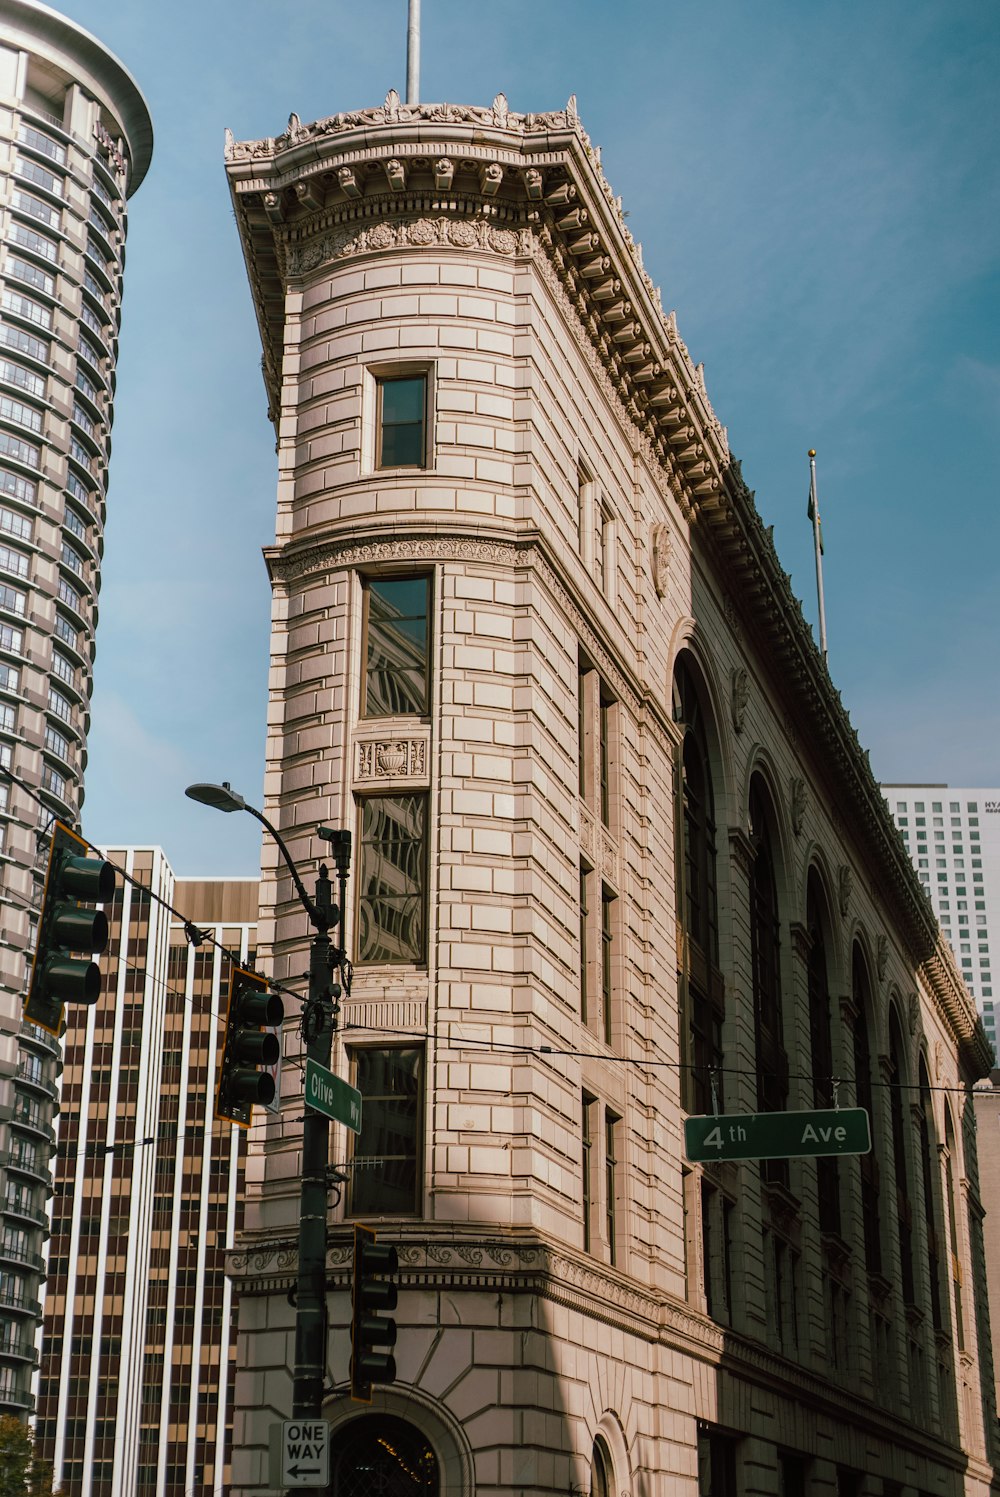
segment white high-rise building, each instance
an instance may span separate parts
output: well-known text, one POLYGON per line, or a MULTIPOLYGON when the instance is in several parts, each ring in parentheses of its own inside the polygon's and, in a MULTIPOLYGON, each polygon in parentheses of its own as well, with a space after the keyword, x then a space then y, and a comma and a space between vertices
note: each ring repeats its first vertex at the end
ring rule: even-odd
POLYGON ((126 229, 126 200, 140 184, 151 160, 152 128, 143 95, 123 65, 84 29, 33 0, 5 0, 0 10, 0 768, 15 776, 0 774, 0 1411, 24 1412, 32 1406, 29 1382, 40 1303, 43 1239, 48 1220, 53 1107, 61 1062, 59 1041, 21 1018, 27 966, 30 959, 53 818, 76 825, 82 804, 104 526, 126 229))
POLYGON ((894 819, 940 923, 944 937, 950 942, 964 979, 975 1000, 991 1045, 997 1050, 997 1019, 994 977, 1000 946, 1000 789, 958 788, 943 784, 887 784, 882 787, 894 819))

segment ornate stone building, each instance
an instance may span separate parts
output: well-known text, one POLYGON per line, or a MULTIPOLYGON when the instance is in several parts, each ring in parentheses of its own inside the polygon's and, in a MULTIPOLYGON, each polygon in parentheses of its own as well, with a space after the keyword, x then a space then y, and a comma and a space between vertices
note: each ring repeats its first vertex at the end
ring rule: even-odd
MULTIPOLYGON (((334 1066, 364 1092, 364 1127, 355 1145, 338 1127, 331 1155, 350 1181, 329 1214, 329 1399, 336 1493, 532 1494, 897 1497, 989 1489, 995 1422, 974 1135, 966 1089, 990 1064, 983 1032, 693 362, 652 282, 575 109, 527 116, 506 107, 404 106, 390 93, 384 107, 288 127, 277 139, 227 144, 227 167, 258 319, 279 459, 277 536, 266 556, 274 591, 266 807, 305 869, 318 857, 317 824, 348 825, 356 835, 348 941, 357 971, 334 1044, 334 1066), (724 1112, 862 1105, 872 1113, 872 1156, 699 1166, 685 1160, 683 1117, 724 1112), (349 1222, 358 1217, 400 1248, 398 1379, 366 1409, 347 1397, 349 1222)), ((230 1263, 240 1293, 234 1489, 266 1489, 269 1427, 290 1412, 301 1096, 251 1133, 247 1233, 230 1263)), ((261 940, 277 980, 300 980, 309 932, 273 848, 265 848, 261 940)), ((294 1062, 302 1043, 289 1022, 285 1052, 294 1062)))

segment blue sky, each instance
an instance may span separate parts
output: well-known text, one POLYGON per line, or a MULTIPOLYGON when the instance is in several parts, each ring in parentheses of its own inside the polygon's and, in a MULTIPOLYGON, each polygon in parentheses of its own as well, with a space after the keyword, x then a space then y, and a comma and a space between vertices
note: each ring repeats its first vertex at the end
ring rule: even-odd
MULTIPOLYGON (((753 0, 617 0, 504 0, 502 6, 423 0, 422 99, 487 104, 500 89, 518 110, 561 108, 571 92, 643 248, 645 264, 706 376, 709 393, 810 621, 816 616, 806 453, 817 448, 831 673, 881 779, 1000 785, 1000 624, 997 605, 1000 376, 1000 7, 977 0, 753 0)), ((262 795, 269 591, 260 551, 272 539, 276 462, 259 369, 260 349, 222 165, 224 126, 243 139, 280 133, 293 109, 304 120, 381 101, 390 85, 405 91, 406 0, 241 0, 172 0, 67 0, 60 8, 118 53, 147 95, 157 133, 151 171, 132 203, 84 831, 97 842, 159 842, 179 873, 256 872, 258 829, 248 816, 225 817, 183 800, 190 780, 227 778, 257 805, 262 795)))

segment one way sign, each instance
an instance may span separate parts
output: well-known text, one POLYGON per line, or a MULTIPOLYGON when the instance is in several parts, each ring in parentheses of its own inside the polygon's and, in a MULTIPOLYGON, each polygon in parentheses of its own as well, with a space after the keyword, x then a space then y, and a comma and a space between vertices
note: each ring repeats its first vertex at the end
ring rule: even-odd
POLYGON ((298 1488, 314 1488, 327 1486, 329 1482, 329 1424, 324 1420, 294 1420, 281 1423, 281 1472, 280 1483, 283 1487, 298 1488))

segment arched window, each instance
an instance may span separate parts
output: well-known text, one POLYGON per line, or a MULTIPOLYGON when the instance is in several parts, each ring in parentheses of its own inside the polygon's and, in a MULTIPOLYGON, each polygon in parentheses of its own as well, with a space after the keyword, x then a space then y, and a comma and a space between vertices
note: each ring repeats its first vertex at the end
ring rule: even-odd
POLYGON ((440 1483, 437 1457, 426 1438, 413 1425, 396 1417, 381 1414, 363 1416, 350 1422, 335 1438, 331 1451, 331 1481, 327 1494, 348 1494, 352 1497, 439 1497, 440 1483))
POLYGON ((590 1497, 614 1497, 613 1467, 608 1449, 601 1437, 597 1436, 594 1441, 592 1456, 590 1497))
MULTIPOLYGON (((811 1066, 813 1082, 813 1105, 819 1110, 834 1106, 833 1072, 834 1068, 827 955, 822 916, 822 899, 817 875, 811 871, 807 887, 807 926, 810 945, 807 972, 811 1043, 811 1066)), ((841 1229, 839 1162, 835 1157, 821 1157, 816 1162, 820 1231, 839 1236, 841 1229)))
POLYGON ((785 1110, 788 1096, 788 1059, 784 1048, 780 980, 779 916, 768 798, 761 780, 757 777, 752 781, 749 800, 749 825, 753 854, 750 885, 750 918, 758 1109, 762 1111, 785 1110))
POLYGON ((962 1296, 962 1279, 958 1229, 958 1219, 955 1187, 956 1139, 950 1107, 946 1101, 945 1106, 946 1183, 946 1206, 948 1221, 952 1294, 957 1338, 959 1351, 963 1351, 965 1346, 964 1310, 962 1296))
POLYGON ((909 1103, 902 1036, 896 1011, 891 1009, 889 1023, 890 1049, 890 1095, 893 1157, 895 1173, 897 1230, 901 1269, 901 1287, 904 1303, 909 1306, 914 1305, 914 1288, 912 1246, 913 1216, 909 1188, 905 1119, 909 1103))
POLYGON ((724 988, 718 965, 718 934, 716 876, 716 836, 713 788, 705 720, 690 666, 682 656, 674 670, 673 718, 684 727, 679 766, 678 813, 681 846, 680 873, 683 883, 678 898, 682 931, 681 968, 681 999, 683 1011, 682 1093, 686 1109, 694 1114, 712 1111, 711 1075, 721 1067, 724 988))
POLYGON ((853 1046, 856 1104, 866 1110, 869 1116, 872 1148, 868 1154, 859 1156, 860 1166, 863 1228, 866 1269, 869 1275, 881 1275, 883 1264, 882 1254, 880 1184, 878 1162, 879 1153, 874 1112, 872 1077, 872 1061, 868 1021, 870 1006, 870 986, 865 962, 859 945, 855 943, 852 955, 852 995, 855 1011, 853 1030, 853 1046))
POLYGON ((920 1134, 921 1165, 925 1222, 928 1248, 927 1259, 928 1285, 933 1325, 936 1331, 942 1329, 942 1314, 940 1290, 940 1251, 934 1178, 934 1164, 936 1149, 929 1079, 924 1059, 922 1055, 919 1062, 920 1134))

